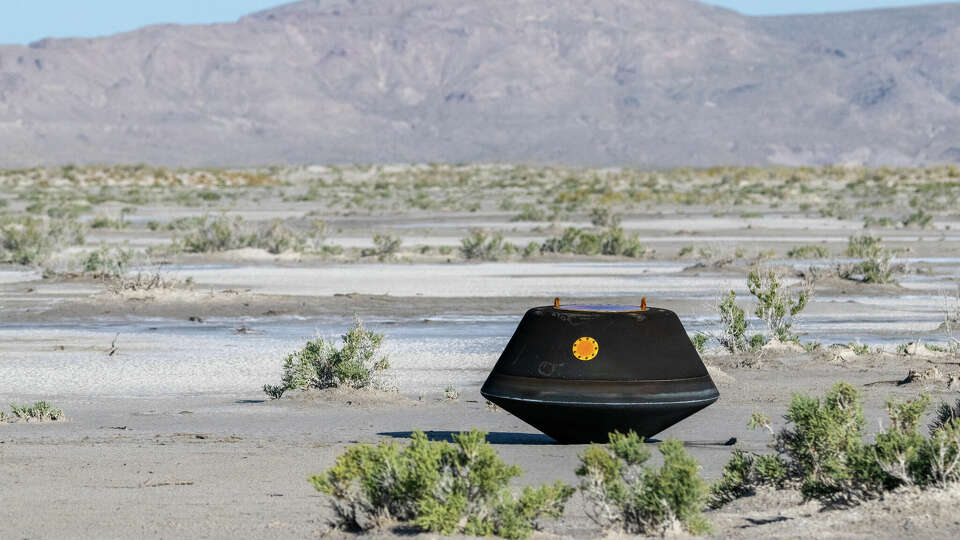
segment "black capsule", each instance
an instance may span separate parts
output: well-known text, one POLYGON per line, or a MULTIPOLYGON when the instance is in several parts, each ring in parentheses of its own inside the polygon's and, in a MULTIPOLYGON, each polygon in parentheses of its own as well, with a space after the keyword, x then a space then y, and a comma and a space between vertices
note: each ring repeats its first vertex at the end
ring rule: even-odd
POLYGON ((481 390, 484 397, 561 443, 605 442, 610 432, 632 430, 645 437, 650 437, 717 401, 719 393, 677 315, 668 310, 643 306, 600 306, 557 305, 533 308, 526 313, 481 390))

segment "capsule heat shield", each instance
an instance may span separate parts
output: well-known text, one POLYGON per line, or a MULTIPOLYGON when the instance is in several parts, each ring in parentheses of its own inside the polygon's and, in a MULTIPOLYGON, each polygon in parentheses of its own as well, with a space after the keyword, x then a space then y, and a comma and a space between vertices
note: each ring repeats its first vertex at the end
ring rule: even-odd
POLYGON ((484 397, 558 441, 564 443, 605 442, 611 431, 626 432, 632 430, 645 437, 650 437, 715 402, 720 395, 676 314, 669 310, 631 306, 546 306, 528 310, 480 391, 484 397))

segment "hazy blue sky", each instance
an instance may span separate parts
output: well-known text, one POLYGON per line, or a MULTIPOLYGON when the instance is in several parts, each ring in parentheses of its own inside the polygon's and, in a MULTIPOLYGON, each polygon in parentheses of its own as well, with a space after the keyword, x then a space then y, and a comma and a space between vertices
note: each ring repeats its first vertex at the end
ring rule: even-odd
MULTIPOLYGON (((26 43, 45 37, 98 36, 130 30, 144 25, 169 22, 182 23, 202 23, 234 20, 245 14, 283 3, 277 0, 0 0, 0 43, 26 43)), ((830 11, 923 4, 931 2, 922 0, 709 0, 710 3, 732 8, 750 14, 766 14, 830 11)))

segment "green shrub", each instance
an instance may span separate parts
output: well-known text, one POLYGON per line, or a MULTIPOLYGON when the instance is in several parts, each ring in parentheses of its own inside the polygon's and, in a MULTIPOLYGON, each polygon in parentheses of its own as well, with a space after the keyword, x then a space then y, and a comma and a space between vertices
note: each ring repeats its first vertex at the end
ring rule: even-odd
POLYGON ((78 222, 71 220, 47 219, 28 217, 14 220, 0 220, 0 259, 24 265, 37 265, 42 263, 53 253, 66 247, 82 244, 84 241, 83 228, 78 222))
POLYGON ((185 231, 182 240, 176 240, 186 252, 201 253, 216 252, 244 248, 261 248, 273 254, 310 249, 320 250, 325 236, 326 224, 323 220, 315 219, 309 232, 302 232, 292 227, 286 222, 276 219, 264 224, 256 225, 246 222, 238 216, 232 218, 222 215, 213 220, 207 216, 179 218, 166 226, 169 230, 185 231))
POLYGON ((353 328, 342 336, 343 347, 337 348, 333 343, 325 341, 321 338, 307 342, 304 348, 289 355, 283 360, 281 386, 265 385, 263 391, 273 398, 279 398, 287 390, 293 389, 316 388, 321 389, 344 386, 355 389, 383 386, 379 376, 390 367, 386 356, 378 355, 384 336, 364 328, 362 321, 357 320, 353 328))
POLYGON ((846 255, 863 259, 849 269, 840 273, 846 279, 858 279, 865 283, 888 283, 892 281, 893 268, 891 264, 893 253, 885 248, 881 238, 864 235, 850 237, 846 255))
POLYGON ((303 247, 303 239, 294 231, 287 226, 282 220, 274 219, 270 224, 261 231, 257 238, 256 245, 262 248, 273 254, 278 254, 290 251, 301 251, 303 247))
POLYGON ((640 243, 636 234, 626 234, 619 226, 599 233, 594 233, 571 227, 564 230, 560 237, 551 237, 542 244, 541 251, 551 253, 572 253, 580 255, 599 255, 597 254, 638 258, 646 255, 646 247, 640 243))
POLYGON ((864 229, 875 228, 895 228, 897 225, 893 219, 888 217, 882 217, 866 216, 864 220, 864 229))
POLYGON ((75 219, 81 215, 91 210, 90 205, 79 203, 70 203, 48 208, 45 210, 48 217, 56 219, 75 219))
POLYGON ((239 216, 232 218, 222 215, 212 220, 207 216, 198 219, 186 218, 192 220, 183 223, 188 228, 181 241, 185 251, 195 253, 209 253, 256 246, 257 234, 249 228, 239 216))
POLYGON ((811 245, 804 245, 791 248, 787 253, 787 257, 793 259, 821 259, 830 257, 830 252, 825 246, 811 245))
POLYGON ((532 241, 523 249, 522 253, 523 257, 528 258, 541 254, 541 248, 540 244, 534 241, 532 241))
POLYGON ((626 234, 620 227, 612 227, 601 236, 601 253, 605 255, 622 256, 633 258, 639 258, 644 256, 647 250, 646 246, 639 242, 638 234, 626 234))
POLYGON ((778 456, 751 453, 738 448, 734 450, 730 460, 724 467, 721 479, 710 487, 710 506, 717 509, 738 498, 754 495, 758 487, 764 486, 777 487, 783 486, 787 476, 786 466, 778 456))
POLYGON ((763 272, 758 269, 753 269, 748 276, 748 288, 751 294, 757 299, 754 314, 765 323, 767 330, 772 336, 781 341, 797 341, 797 336, 791 332, 793 323, 798 315, 806 306, 812 294, 812 287, 808 282, 804 282, 803 287, 794 294, 786 294, 782 289, 782 284, 778 275, 772 271, 763 272))
POLYGON ((611 433, 609 445, 592 445, 580 456, 580 465, 575 473, 581 478, 580 489, 587 503, 587 515, 602 528, 617 527, 628 533, 660 534, 677 522, 690 533, 696 534, 709 531, 709 526, 701 513, 706 500, 707 490, 699 474, 699 464, 685 450, 682 443, 671 439, 661 443, 659 449, 665 461, 660 470, 645 466, 651 454, 645 447, 642 438, 631 432, 627 434, 611 433))
POLYGON ((869 346, 858 342, 856 343, 850 342, 848 346, 857 356, 861 356, 869 353, 869 346))
POLYGON ((101 246, 100 248, 86 255, 82 263, 83 273, 96 278, 117 278, 123 276, 126 272, 128 265, 134 254, 133 250, 116 247, 101 246))
POLYGON ((596 236, 573 227, 568 227, 563 232, 561 236, 548 238, 541 246, 541 251, 551 253, 575 253, 585 255, 594 255, 599 253, 600 245, 600 241, 596 236))
POLYGON ((461 256, 468 260, 476 260, 495 261, 502 257, 505 251, 503 236, 500 232, 489 234, 484 231, 477 229, 473 229, 468 237, 461 239, 461 244, 459 250, 461 256))
POLYGON ((9 404, 13 415, 12 419, 16 421, 32 422, 59 421, 64 419, 63 411, 59 408, 55 408, 45 401, 39 401, 30 406, 14 404, 9 404))
POLYGON ((370 256, 376 256, 379 261, 383 262, 393 258, 401 245, 402 240, 387 234, 378 234, 373 237, 374 248, 366 248, 361 251, 361 256, 367 257, 370 256))
POLYGON ((523 205, 520 213, 511 218, 511 221, 517 222, 518 221, 523 221, 534 222, 547 221, 547 213, 542 209, 529 203, 523 205))
POLYGON ((805 496, 820 498, 839 497, 852 498, 861 496, 854 477, 857 462, 864 454, 862 441, 864 420, 860 393, 848 384, 839 382, 826 396, 824 400, 801 395, 794 395, 785 418, 789 425, 776 435, 775 442, 777 450, 787 458, 791 472, 797 476, 801 484, 801 489, 805 496))
POLYGON ((706 352, 706 345, 709 339, 707 335, 697 332, 691 340, 698 353, 702 355, 706 352))
MULTIPOLYGON (((889 400, 886 406, 891 425, 875 436, 873 443, 864 442, 864 420, 861 395, 854 387, 842 382, 836 384, 822 400, 802 395, 794 395, 786 415, 787 425, 773 436, 777 456, 763 458, 762 464, 755 457, 736 452, 725 468, 724 477, 714 488, 714 504, 721 504, 749 493, 758 485, 766 483, 797 483, 805 497, 819 500, 827 504, 851 504, 879 496, 900 486, 941 487, 960 482, 960 421, 956 417, 959 408, 941 405, 928 437, 919 432, 920 421, 930 402, 926 395, 903 401, 889 400)), ((769 420, 755 415, 750 424, 769 427, 769 420)))
POLYGON ((90 225, 91 229, 125 229, 129 223, 124 220, 115 220, 105 216, 98 216, 91 220, 90 225))
POLYGON ((723 347, 733 354, 747 350, 746 332, 747 328, 745 311, 736 304, 736 294, 732 289, 726 297, 721 297, 717 302, 717 308, 720 315, 720 334, 717 339, 723 347))
POLYGON ((592 226, 603 228, 619 228, 621 221, 621 217, 613 212, 607 207, 596 207, 591 210, 589 215, 592 226))
POLYGON ((424 531, 445 534, 457 533, 477 536, 496 535, 511 539, 525 539, 536 526, 537 519, 544 516, 559 517, 574 489, 559 483, 534 489, 527 486, 517 498, 511 494, 507 484, 522 473, 518 467, 505 464, 486 440, 486 432, 474 431, 453 435, 453 443, 431 441, 421 432, 414 432, 410 445, 402 446, 396 443, 382 443, 377 446, 362 444, 354 445, 338 458, 334 467, 321 474, 310 477, 309 481, 319 491, 330 496, 338 528, 359 531, 382 528, 396 521, 408 523, 424 531))
POLYGON ((905 227, 911 227, 916 226, 922 229, 924 229, 930 226, 932 222, 933 216, 927 213, 922 208, 910 215, 902 222, 905 227))
POLYGON ((190 230, 206 226, 209 219, 208 216, 188 216, 171 220, 166 226, 166 230, 177 231, 190 231, 190 230))

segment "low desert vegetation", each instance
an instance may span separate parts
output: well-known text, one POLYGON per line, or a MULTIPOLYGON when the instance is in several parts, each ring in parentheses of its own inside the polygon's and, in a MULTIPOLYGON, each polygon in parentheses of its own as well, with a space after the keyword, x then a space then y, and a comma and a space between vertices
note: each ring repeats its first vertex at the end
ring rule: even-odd
POLYGON ((281 220, 273 220, 264 224, 251 223, 238 216, 232 218, 226 215, 222 215, 215 218, 205 216, 198 218, 184 218, 180 221, 171 224, 174 230, 181 232, 182 236, 175 237, 174 246, 188 253, 210 253, 245 248, 261 248, 273 254, 278 254, 290 251, 302 252, 310 250, 316 251, 321 248, 326 232, 326 224, 321 220, 314 220, 308 231, 300 231, 281 220))
POLYGON ((225 215, 212 219, 208 216, 201 217, 192 228, 185 229, 183 237, 179 239, 184 251, 194 253, 206 253, 224 251, 246 247, 253 247, 258 239, 256 233, 249 228, 242 218, 238 217, 231 218, 225 215))
POLYGON ((384 388, 385 384, 382 378, 383 372, 390 368, 388 358, 380 353, 384 335, 366 329, 359 318, 350 330, 342 336, 343 346, 338 348, 334 342, 320 338, 307 342, 303 349, 290 354, 283 360, 281 385, 266 385, 262 388, 266 394, 275 399, 280 398, 286 391, 294 389, 322 389, 344 387, 353 389, 384 388))
POLYGON ((130 262, 134 256, 133 250, 115 246, 107 246, 105 245, 85 255, 82 260, 81 266, 83 274, 100 279, 117 279, 123 277, 126 273, 130 262))
POLYGON ((79 222, 68 219, 53 219, 29 217, 0 219, 0 260, 23 265, 42 266, 52 254, 65 248, 84 244, 84 228, 79 222))
POLYGON ((847 506, 880 497, 886 492, 906 486, 930 489, 956 485, 960 478, 960 402, 953 406, 942 404, 926 434, 921 432, 921 420, 931 401, 924 393, 908 401, 889 400, 886 405, 890 423, 871 441, 865 440, 862 395, 852 386, 842 382, 836 384, 822 399, 803 395, 795 395, 784 417, 787 423, 778 433, 773 431, 766 417, 755 413, 751 425, 769 430, 773 435, 772 447, 776 455, 761 455, 737 451, 724 469, 723 478, 713 486, 711 504, 720 506, 736 498, 752 494, 760 486, 797 487, 806 498, 818 500, 827 506, 847 506))
POLYGON ((748 350, 748 343, 746 337, 747 328, 746 313, 736 302, 736 291, 730 290, 728 294, 717 299, 717 307, 720 317, 720 330, 716 338, 722 347, 732 354, 736 354, 748 350))
POLYGON ((605 206, 599 206, 592 209, 589 215, 591 223, 594 227, 605 228, 616 228, 620 227, 621 221, 621 216, 605 206))
POLYGON ((710 527, 701 512, 707 500, 708 490, 700 475, 699 463, 686 452, 681 441, 669 440, 658 445, 664 463, 658 470, 647 465, 651 455, 642 438, 631 432, 627 434, 611 433, 608 445, 591 445, 581 456, 577 474, 581 479, 580 489, 586 501, 587 515, 604 530, 615 529, 631 534, 661 535, 679 525, 686 532, 696 534, 708 532, 710 527))
POLYGON ((105 280, 106 290, 111 293, 118 295, 128 293, 141 293, 167 291, 178 289, 190 290, 195 283, 192 277, 181 280, 171 277, 165 276, 159 272, 147 273, 139 272, 134 275, 121 275, 105 280))
POLYGON ((831 255, 830 251, 825 246, 813 245, 804 245, 791 248, 787 253, 787 257, 793 259, 822 259, 829 258, 831 255))
POLYGON ((748 289, 756 300, 754 315, 764 323, 770 339, 777 339, 781 341, 798 341, 797 337, 792 331, 794 320, 805 308, 813 294, 813 286, 811 282, 805 281, 797 292, 788 292, 784 289, 781 276, 771 270, 754 269, 748 275, 747 281, 748 289))
POLYGON ((4 411, 0 411, 0 423, 7 422, 52 422, 64 420, 64 415, 62 410, 54 407, 45 401, 39 401, 31 405, 26 405, 10 404, 11 414, 7 415, 4 411))
POLYGON ((798 342, 799 338, 793 331, 793 326, 813 295, 814 290, 812 281, 803 281, 797 290, 788 292, 783 283, 783 276, 772 270, 755 268, 749 272, 747 279, 747 287, 755 300, 753 314, 764 327, 766 332, 747 336, 749 326, 745 310, 737 304, 737 294, 732 290, 716 299, 716 308, 720 316, 720 329, 713 337, 730 354, 737 354, 759 349, 772 340, 798 342))
POLYGON ((621 227, 612 227, 598 231, 592 231, 571 227, 564 230, 561 236, 548 238, 541 246, 541 253, 570 253, 580 255, 603 255, 639 258, 647 254, 647 247, 640 243, 636 234, 626 233, 621 227))
POLYGON ((471 260, 494 261, 501 259, 506 255, 516 251, 516 247, 511 244, 504 242, 503 234, 499 232, 491 233, 477 229, 470 231, 470 235, 461 240, 459 250, 460 254, 464 259, 471 260))
MULTIPOLYGON (((698 207, 715 216, 758 216, 770 207, 787 214, 817 212, 846 220, 865 215, 867 219, 888 220, 871 226, 930 228, 933 215, 948 214, 960 204, 960 184, 947 168, 752 168, 718 167, 703 169, 646 170, 625 168, 605 169, 510 165, 433 164, 404 166, 316 167, 308 173, 299 167, 269 167, 245 170, 207 169, 170 169, 140 165, 107 167, 81 166, 34 168, 0 171, 7 221, 80 221, 98 229, 137 229, 138 220, 127 220, 127 215, 148 204, 200 209, 214 216, 222 212, 240 213, 262 201, 323 201, 302 218, 259 223, 224 217, 195 217, 145 224, 162 239, 172 232, 176 243, 152 246, 158 256, 171 257, 181 253, 209 253, 252 246, 274 253, 290 252, 355 257, 360 251, 321 244, 305 218, 314 217, 399 215, 426 210, 433 214, 511 211, 519 221, 539 222, 586 217, 593 226, 554 233, 548 241, 516 250, 529 258, 543 252, 598 256, 648 257, 653 252, 622 229, 620 215, 698 207)), ((712 268, 732 264, 742 256, 716 249, 705 249, 698 261, 712 268)), ((19 250, 15 258, 3 247, 3 260, 43 266, 29 250, 19 250)), ((801 246, 789 256, 814 259, 827 257, 822 246, 801 246)), ((873 274, 850 270, 849 278, 874 280, 873 274)), ((372 254, 390 261, 389 248, 372 254)))
POLYGON ((698 353, 702 355, 706 352, 706 347, 710 337, 705 334, 698 332, 690 339, 698 353))
POLYGON ((119 218, 115 219, 105 215, 99 215, 95 217, 90 221, 89 225, 91 229, 99 229, 120 230, 125 229, 129 226, 129 222, 126 219, 127 215, 134 209, 126 208, 121 211, 119 218))
POLYGON ((366 257, 375 256, 377 260, 382 262, 390 260, 394 258, 402 243, 401 239, 388 234, 378 234, 373 235, 374 248, 366 248, 361 251, 361 256, 366 257))
POLYGON ((840 273, 841 277, 866 283, 883 284, 892 282, 895 268, 891 261, 895 252, 886 248, 881 238, 867 235, 850 237, 846 252, 848 256, 861 259, 860 261, 848 267, 841 268, 840 273))
POLYGON ((308 479, 318 491, 329 496, 336 517, 332 525, 343 530, 368 531, 404 524, 425 532, 479 536, 495 535, 513 540, 525 539, 536 528, 538 519, 545 517, 559 517, 574 489, 559 482, 537 488, 525 487, 517 497, 509 488, 510 480, 521 475, 521 468, 505 464, 487 440, 485 432, 475 430, 453 435, 453 442, 432 441, 422 432, 414 432, 409 445, 382 442, 378 445, 358 444, 348 448, 331 469, 308 479))
POLYGON ((780 488, 784 486, 787 474, 785 466, 778 456, 752 453, 738 448, 734 450, 730 459, 723 470, 721 479, 710 487, 709 507, 716 509, 736 499, 754 495, 760 487, 780 488))

